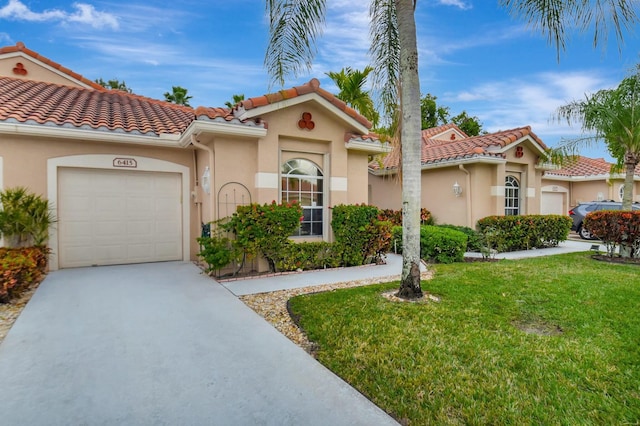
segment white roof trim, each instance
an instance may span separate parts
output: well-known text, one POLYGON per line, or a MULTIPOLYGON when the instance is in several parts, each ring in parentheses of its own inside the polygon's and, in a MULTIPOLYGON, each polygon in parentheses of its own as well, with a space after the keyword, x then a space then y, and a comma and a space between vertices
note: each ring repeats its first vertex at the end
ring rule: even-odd
POLYGON ((9 123, 0 123, 0 134, 9 134, 23 136, 50 137, 91 141, 118 143, 127 143, 151 146, 174 147, 180 147, 179 140, 181 135, 177 134, 140 135, 110 131, 82 129, 37 124, 9 123))
POLYGON ((342 111, 326 99, 314 92, 286 99, 274 103, 263 106, 253 108, 249 110, 238 110, 234 112, 237 119, 244 120, 251 119, 257 117, 289 107, 301 104, 306 102, 313 101, 318 103, 332 113, 338 118, 352 127, 359 133, 365 134, 369 132, 369 129, 342 111))
POLYGON ((180 146, 184 147, 189 145, 191 141, 191 135, 197 135, 201 133, 209 133, 217 135, 243 137, 256 138, 256 139, 265 137, 267 134, 267 129, 260 126, 255 126, 243 125, 221 122, 202 120, 194 120, 180 136, 180 146))
MULTIPOLYGON (((445 160, 441 161, 424 164, 421 167, 421 171, 425 171, 438 168, 449 167, 465 164, 479 163, 492 164, 503 164, 507 162, 504 158, 481 156, 483 157, 474 156, 474 157, 458 159, 445 160)), ((376 170, 369 168, 369 173, 378 176, 397 174, 398 168, 388 169, 380 169, 376 170)))
POLYGON ((349 150, 361 151, 375 154, 382 153, 386 153, 391 152, 392 148, 388 142, 382 142, 378 141, 366 142, 364 141, 352 139, 345 143, 345 148, 349 150))

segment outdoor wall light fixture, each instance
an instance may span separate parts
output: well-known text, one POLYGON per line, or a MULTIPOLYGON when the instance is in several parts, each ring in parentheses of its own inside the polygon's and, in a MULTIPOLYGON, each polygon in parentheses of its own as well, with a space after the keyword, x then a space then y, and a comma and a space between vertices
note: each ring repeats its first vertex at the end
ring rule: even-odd
POLYGON ((462 188, 458 183, 457 181, 456 181, 453 186, 453 193, 454 193, 456 197, 460 197, 460 196, 462 193, 462 188))
POLYGON ((208 194, 212 193, 211 192, 211 179, 210 170, 208 166, 206 166, 202 177, 201 184, 203 190, 208 194))

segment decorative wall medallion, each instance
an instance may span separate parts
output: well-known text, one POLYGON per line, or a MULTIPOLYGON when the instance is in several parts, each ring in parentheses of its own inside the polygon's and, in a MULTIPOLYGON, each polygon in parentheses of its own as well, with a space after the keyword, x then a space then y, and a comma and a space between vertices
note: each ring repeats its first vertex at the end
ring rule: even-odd
POLYGON ((450 137, 450 140, 455 140, 456 138, 456 137, 455 133, 452 133, 450 137))
POLYGON ((313 130, 315 126, 315 124, 312 120, 312 116, 310 112, 305 112, 302 114, 302 118, 298 121, 298 127, 302 129, 313 130))
POLYGON ((523 157, 524 153, 523 151, 523 147, 522 146, 518 146, 517 148, 516 146, 515 155, 518 159, 519 158, 523 157))
POLYGON ((12 70, 14 74, 22 76, 26 76, 28 73, 23 64, 19 62, 18 62, 14 68, 12 70))

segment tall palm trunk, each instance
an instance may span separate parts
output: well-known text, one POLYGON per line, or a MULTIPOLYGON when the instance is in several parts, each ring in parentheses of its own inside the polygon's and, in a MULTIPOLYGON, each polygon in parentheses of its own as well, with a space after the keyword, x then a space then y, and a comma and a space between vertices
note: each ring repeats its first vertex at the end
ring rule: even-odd
POLYGON ((628 150, 625 154, 624 160, 625 170, 625 181, 623 193, 622 206, 622 210, 632 210, 633 192, 635 169, 640 161, 640 155, 635 154, 628 150))
POLYGON ((397 296, 404 298, 418 298, 422 296, 422 292, 420 284, 420 210, 421 200, 421 142, 420 131, 421 125, 420 102, 420 87, 418 69, 418 58, 416 28, 414 13, 414 0, 396 0, 396 5, 400 50, 400 95, 401 107, 402 181, 403 247, 403 265, 400 288, 397 296))

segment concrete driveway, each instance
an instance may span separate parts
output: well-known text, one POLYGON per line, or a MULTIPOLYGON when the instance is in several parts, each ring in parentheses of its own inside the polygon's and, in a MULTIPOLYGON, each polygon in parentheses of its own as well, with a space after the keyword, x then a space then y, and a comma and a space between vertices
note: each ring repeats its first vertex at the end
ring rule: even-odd
POLYGON ((0 347, 0 424, 7 425, 389 425, 398 423, 288 340, 219 284, 200 273, 199 269, 190 263, 172 262, 151 264, 62 270, 51 273, 41 285, 0 347))

